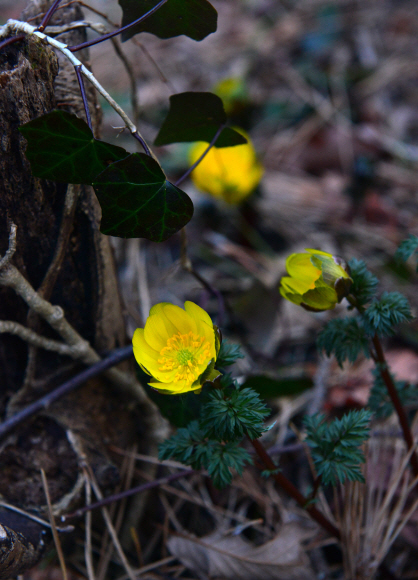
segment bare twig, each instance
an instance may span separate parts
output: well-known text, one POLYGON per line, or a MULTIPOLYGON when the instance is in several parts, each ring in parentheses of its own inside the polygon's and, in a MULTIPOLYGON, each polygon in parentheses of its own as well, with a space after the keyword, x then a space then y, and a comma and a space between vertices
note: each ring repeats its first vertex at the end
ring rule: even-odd
POLYGON ((385 384, 390 398, 397 414, 404 438, 408 448, 411 452, 410 461, 415 476, 418 476, 418 456, 415 443, 405 410, 400 400, 398 392, 388 368, 388 367, 384 353, 380 340, 376 334, 372 340, 379 367, 378 368, 382 378, 385 384))
POLYGON ((14 321, 0 321, 0 333, 9 333, 18 336, 23 340, 34 346, 43 348, 43 349, 59 353, 60 354, 69 356, 75 359, 79 359, 80 355, 80 350, 77 346, 73 347, 61 342, 46 338, 40 335, 28 328, 14 321))
POLYGON ((213 146, 215 145, 217 140, 225 126, 223 123, 218 129, 213 138, 209 144, 207 148, 197 160, 193 164, 174 184, 175 186, 179 186, 192 172, 201 162, 205 157, 213 146))
MULTIPOLYGON (((85 536, 86 540, 85 545, 85 551, 84 549, 86 566, 88 576, 88 580, 95 580, 95 576, 93 563, 92 542, 91 526, 92 520, 92 513, 88 511, 85 515, 85 536)), ((87 476, 87 472, 85 470, 85 483, 86 501, 86 505, 90 505, 91 501, 91 488, 89 480, 87 476)))
POLYGON ((85 90, 83 77, 81 73, 81 67, 82 66, 78 65, 74 67, 76 73, 81 95, 83 101, 87 122, 87 123, 91 131, 93 132, 92 124, 86 92, 85 90))
POLYGON ((48 513, 53 537, 55 546, 58 556, 63 577, 63 580, 68 580, 64 556, 63 553, 53 514, 51 501, 49 492, 47 479, 45 473, 44 469, 40 469, 44 491, 47 503, 48 513))
POLYGON ((70 52, 76 52, 82 49, 95 45, 120 34, 139 24, 156 12, 157 10, 167 2, 167 0, 160 0, 160 2, 147 12, 139 18, 130 23, 123 27, 121 27, 114 31, 93 40, 85 42, 75 46, 69 47, 70 52))
POLYGON ((90 345, 89 342, 82 338, 74 328, 69 324, 65 318, 63 310, 60 306, 54 306, 39 295, 19 271, 13 265, 8 265, 7 268, 0 271, 0 286, 5 286, 11 288, 25 301, 28 306, 49 323, 52 328, 57 332, 68 345, 79 351, 79 359, 87 364, 91 364, 100 361, 99 356, 90 345))
POLYGON ((0 43, 0 50, 21 40, 25 39, 26 35, 22 34, 21 34, 9 38, 1 42, 0 43))
POLYGON ((110 496, 90 505, 83 507, 72 513, 62 517, 63 522, 76 517, 79 517, 88 511, 99 508, 122 499, 148 490, 192 474, 196 471, 189 469, 187 469, 144 484, 110 496))
MULTIPOLYGON (((61 269, 70 236, 72 230, 74 217, 80 191, 80 185, 68 184, 66 193, 62 217, 57 241, 53 258, 44 277, 40 286, 37 291, 40 296, 46 300, 49 300, 61 269)), ((36 368, 36 360, 37 348, 31 344, 28 351, 28 361, 25 373, 23 386, 18 396, 22 396, 27 390, 31 388, 36 368)), ((32 310, 30 310, 27 317, 27 326, 35 332, 39 330, 39 316, 32 310)))
POLYGON ((58 8, 62 0, 55 0, 55 1, 50 7, 45 14, 38 28, 39 32, 43 32, 45 28, 55 12, 58 8))
POLYGON ((116 54, 122 63, 125 69, 129 79, 130 85, 131 104, 133 117, 135 124, 139 124, 139 117, 140 113, 138 97, 138 86, 135 73, 131 63, 122 49, 120 43, 117 38, 112 38, 111 41, 116 54))
POLYGON ((181 240, 181 255, 180 259, 182 267, 194 277, 209 293, 217 299, 218 303, 218 321, 219 327, 223 325, 224 318, 225 314, 226 302, 221 292, 213 286, 195 270, 187 252, 187 237, 186 228, 184 227, 180 230, 181 240))
POLYGON ((5 255, 0 261, 0 270, 4 269, 10 262, 16 250, 16 242, 17 226, 12 222, 10 223, 9 240, 9 245, 5 255))
MULTIPOLYGON (((173 93, 177 92, 175 88, 169 79, 165 75, 158 64, 149 52, 145 46, 134 37, 129 40, 134 44, 139 48, 140 48, 146 57, 156 69, 163 83, 167 84, 173 93)), ((67 3, 60 6, 59 9, 65 8, 73 4, 77 4, 98 15, 102 18, 115 29, 118 29, 118 24, 112 21, 108 16, 108 15, 94 7, 89 5, 81 0, 72 0, 67 3)), ((29 22, 37 18, 42 15, 39 15, 28 20, 29 22)), ((48 32, 52 30, 52 27, 49 27, 48 32)), ((101 34, 105 34, 102 31, 101 34)))
MULTIPOLYGON (((5 26, 0 28, 0 36, 4 36, 13 31, 23 32, 27 34, 35 36, 45 41, 51 46, 59 51, 75 66, 80 66, 80 71, 92 84, 96 89, 122 119, 129 130, 137 139, 137 135, 146 143, 140 134, 136 126, 125 112, 107 92, 97 80, 93 74, 86 68, 80 60, 75 57, 73 53, 69 50, 68 46, 36 30, 36 28, 27 23, 10 19, 5 26)), ((148 150, 147 154, 152 154, 147 144, 146 146, 148 150)))
POLYGON ((277 484, 289 494, 301 507, 305 509, 314 520, 332 535, 338 539, 340 539, 340 532, 314 505, 308 505, 308 499, 279 471, 277 471, 277 467, 274 463, 262 444, 258 439, 253 440, 249 438, 249 440, 253 446, 257 454, 264 464, 270 471, 277 484))
MULTIPOLYGON (((60 306, 54 306, 40 296, 18 270, 13 266, 9 264, 0 271, 0 286, 5 286, 13 289, 25 301, 28 306, 49 323, 52 328, 62 337, 64 341, 76 351, 78 351, 78 359, 88 365, 95 364, 101 360, 99 355, 91 346, 68 322, 65 318, 63 310, 60 306)), ((115 383, 129 392, 139 401, 147 405, 150 415, 156 418, 158 415, 155 405, 149 400, 145 392, 134 376, 128 374, 112 368, 112 364, 104 368, 108 369, 106 376, 115 383)))
MULTIPOLYGON (((134 570, 134 572, 138 577, 150 571, 165 565, 171 563, 178 558, 171 556, 170 557, 164 558, 158 561, 144 566, 138 569, 134 570)), ((124 575, 117 578, 117 580, 127 580, 128 576, 124 575)))
MULTIPOLYGON (((108 575, 108 567, 112 558, 113 552, 113 547, 109 545, 108 533, 103 537, 101 549, 101 555, 98 568, 97 579, 100 580, 104 580, 108 575)), ((116 493, 123 489, 125 490, 131 487, 135 469, 135 458, 125 454, 120 472, 120 476, 121 482, 116 491, 116 493)), ((117 533, 123 543, 123 538, 120 533, 122 524, 128 515, 125 510, 126 506, 126 499, 124 499, 119 502, 112 504, 109 510, 109 514, 114 522, 114 526, 117 533)), ((135 451, 137 447, 135 444, 135 451)), ((87 512, 91 514, 93 512, 87 512)))
MULTIPOLYGON (((102 506, 102 515, 116 550, 118 554, 122 564, 130 580, 136 580, 136 577, 127 559, 125 554, 122 549, 115 530, 108 512, 106 508, 102 506)), ((103 496, 95 478, 90 468, 89 469, 89 478, 93 489, 96 496, 99 500, 103 500, 103 496)))
POLYGON ((54 390, 23 409, 11 417, 7 420, 0 424, 0 438, 9 432, 28 418, 42 410, 49 407, 52 403, 74 390, 89 379, 98 375, 115 365, 133 356, 131 345, 114 351, 109 357, 102 360, 64 383, 54 390))
MULTIPOLYGON (((46 527, 51 528, 51 524, 45 520, 36 516, 35 515, 15 506, 8 503, 0 500, 0 507, 4 508, 19 514, 46 527)), ((74 526, 69 525, 64 527, 56 527, 57 531, 61 533, 66 533, 74 531, 74 526)))

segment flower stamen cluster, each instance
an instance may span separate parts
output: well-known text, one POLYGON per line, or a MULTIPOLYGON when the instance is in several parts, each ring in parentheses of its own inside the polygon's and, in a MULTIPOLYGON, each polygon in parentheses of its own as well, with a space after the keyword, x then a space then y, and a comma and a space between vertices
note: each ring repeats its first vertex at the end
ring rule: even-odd
POLYGON ((160 352, 161 357, 157 360, 162 366, 158 369, 162 371, 177 369, 177 372, 174 378, 174 382, 185 380, 194 382, 198 377, 200 373, 199 368, 205 361, 210 360, 210 344, 206 339, 190 331, 188 334, 178 334, 168 339, 167 344, 160 352))

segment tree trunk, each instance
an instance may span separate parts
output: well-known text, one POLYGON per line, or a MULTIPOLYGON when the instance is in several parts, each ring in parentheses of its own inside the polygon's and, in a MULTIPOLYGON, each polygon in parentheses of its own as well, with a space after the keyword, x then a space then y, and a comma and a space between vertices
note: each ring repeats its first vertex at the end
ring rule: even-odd
MULTIPOLYGON (((0 54, 0 124, 2 128, 0 166, 0 252, 3 256, 8 246, 9 221, 17 225, 17 249, 12 262, 36 290, 47 300, 63 308, 68 321, 100 354, 127 343, 113 259, 108 239, 99 232, 100 209, 92 187, 58 184, 33 177, 25 154, 26 142, 18 130, 19 126, 56 108, 61 108, 85 118, 76 76, 72 66, 38 39, 28 38, 4 49, 0 54)), ((3 501, 45 517, 45 497, 39 470, 45 470, 55 514, 62 514, 79 501, 84 482, 81 456, 85 456, 100 486, 110 492, 118 481, 118 469, 109 458, 107 448, 110 443, 125 448, 135 442, 145 446, 138 409, 132 410, 132 402, 128 395, 122 395, 100 378, 90 382, 17 430, 0 444, 0 491, 3 501)), ((0 340, 0 417, 7 417, 60 384, 83 367, 66 357, 28 345, 18 337, 2 334, 0 340)), ((0 510, 0 579, 20 574, 38 559, 44 542, 45 528, 7 509, 0 510)), ((0 319, 16 321, 47 337, 59 339, 45 322, 41 321, 11 289, 2 287, 0 291, 0 319)), ((57 25, 83 18, 80 8, 75 4, 56 12, 52 24, 57 25)), ((95 135, 98 136, 100 113, 93 88, 87 87, 95 135)), ((45 11, 51 2, 32 0, 23 15, 24 21, 45 11)), ((75 45, 85 40, 84 29, 61 34, 57 39, 75 45)))

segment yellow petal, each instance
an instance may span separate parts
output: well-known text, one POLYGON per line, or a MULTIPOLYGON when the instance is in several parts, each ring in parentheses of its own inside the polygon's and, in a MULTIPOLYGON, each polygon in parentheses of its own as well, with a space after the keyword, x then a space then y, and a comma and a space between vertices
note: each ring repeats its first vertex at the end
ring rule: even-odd
POLYGON ((150 346, 157 351, 160 352, 167 344, 168 339, 172 336, 168 333, 162 317, 157 314, 149 316, 146 322, 144 330, 144 335, 145 339, 150 346))
POLYGON ((144 337, 144 329, 136 329, 132 339, 134 355, 138 363, 143 365, 152 372, 152 370, 156 363, 159 356, 159 353, 150 346, 147 342, 144 337))
POLYGON ((298 305, 300 305, 302 301, 302 295, 298 294, 295 294, 286 290, 284 287, 280 287, 279 290, 281 295, 286 299, 298 305))
POLYGON ((201 389, 201 385, 197 385, 196 387, 193 387, 185 381, 179 381, 177 382, 168 383, 152 382, 148 383, 151 387, 165 394, 180 394, 201 389))
POLYGON ((285 290, 290 291, 288 292, 299 294, 303 294, 309 290, 315 287, 315 282, 305 281, 307 280, 301 280, 297 278, 283 277, 281 280, 281 284, 285 290))
POLYGON ((196 334, 197 330, 197 325, 195 320, 186 312, 181 308, 172 304, 167 304, 169 305, 164 306, 164 314, 168 319, 174 326, 180 334, 188 334, 190 331, 196 334))
POLYGON ((162 302, 164 303, 159 303, 153 306, 150 311, 150 316, 157 315, 162 321, 166 329, 167 335, 169 337, 171 337, 178 333, 177 329, 170 321, 167 317, 164 310, 167 306, 171 306, 171 304, 166 302, 162 302))
MULTIPOLYGON (((222 198, 228 203, 235 204, 240 202, 252 192, 258 184, 263 174, 263 168, 257 160, 254 148, 244 131, 237 129, 248 139, 248 143, 232 147, 219 148, 213 147, 192 173, 191 177, 196 187, 216 197, 222 198)), ((191 163, 195 162, 207 148, 207 143, 196 143, 191 147, 189 157, 191 163)))
POLYGON ((185 310, 188 314, 194 318, 202 321, 208 325, 213 329, 213 324, 211 319, 208 313, 196 304, 190 301, 186 301, 184 304, 185 310))
POLYGON ((315 309, 320 310, 326 310, 334 308, 337 303, 338 299, 336 291, 332 288, 323 283, 320 282, 318 286, 314 290, 310 290, 305 294, 304 294, 302 302, 315 309))
POLYGON ((188 314, 196 321, 197 328, 196 333, 197 335, 205 337, 211 346, 210 354, 210 358, 216 358, 216 354, 215 333, 212 320, 206 311, 194 303, 186 300, 185 305, 185 309, 188 314))
POLYGON ((309 253, 315 255, 315 254, 325 256, 332 258, 332 254, 322 251, 316 249, 306 248, 305 250, 309 253))
POLYGON ((321 270, 317 268, 312 264, 310 255, 308 254, 297 253, 289 256, 286 262, 286 268, 289 275, 290 276, 308 285, 308 288, 314 288, 314 282, 321 274, 321 270))

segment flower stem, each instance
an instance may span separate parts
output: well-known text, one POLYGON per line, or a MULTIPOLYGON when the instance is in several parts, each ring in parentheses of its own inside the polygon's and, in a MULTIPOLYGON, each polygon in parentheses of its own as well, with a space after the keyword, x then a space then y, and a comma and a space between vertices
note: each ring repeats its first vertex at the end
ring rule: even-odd
MULTIPOLYGON (((405 410, 401 402, 396 386, 390 373, 381 342, 377 334, 375 334, 372 339, 374 350, 370 349, 370 354, 378 368, 394 408, 398 416, 399 421, 403 434, 403 436, 409 450, 413 449, 415 445, 414 439, 411 431, 405 410)), ((359 305, 355 296, 349 295, 347 298, 351 305, 357 309, 361 316, 364 314, 365 308, 359 305)), ((411 456, 410 462, 415 476, 418 476, 418 456, 415 449, 411 456)))
POLYGON ((160 0, 160 2, 147 12, 139 18, 132 22, 116 30, 104 35, 97 38, 93 40, 87 41, 81 44, 69 47, 68 46, 68 50, 72 52, 76 52, 82 49, 90 47, 102 42, 108 39, 112 38, 137 25, 156 12, 161 6, 167 2, 167 0, 160 0))
POLYGON ((272 471, 272 476, 278 485, 288 493, 301 507, 305 509, 314 520, 322 527, 339 540, 341 539, 341 534, 337 527, 331 522, 313 505, 307 505, 308 499, 279 471, 277 471, 277 467, 260 441, 256 439, 252 439, 248 437, 257 454, 268 470, 272 471))
POLYGON ((93 129, 91 119, 87 97, 85 89, 84 84, 83 76, 81 72, 81 65, 74 66, 80 90, 84 106, 87 122, 90 129, 93 134, 93 129))
MULTIPOLYGON (((382 346, 379 337, 375 334, 372 340, 375 351, 376 359, 381 376, 386 386, 389 395, 398 417, 405 441, 409 450, 411 450, 415 445, 413 436, 409 424, 405 410, 402 404, 397 390, 392 377, 388 369, 388 367, 382 346)), ((410 462, 415 476, 418 476, 418 456, 416 450, 414 450, 411 456, 410 462)))
POLYGON ((54 0, 56 1, 52 4, 43 17, 42 21, 37 29, 40 32, 44 32, 45 29, 53 15, 57 9, 62 0, 54 0))
POLYGON ((218 138, 225 127, 225 124, 222 124, 218 129, 208 146, 203 153, 193 164, 174 184, 177 187, 185 180, 200 163, 215 144, 218 138))

